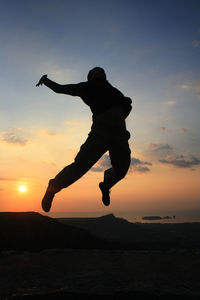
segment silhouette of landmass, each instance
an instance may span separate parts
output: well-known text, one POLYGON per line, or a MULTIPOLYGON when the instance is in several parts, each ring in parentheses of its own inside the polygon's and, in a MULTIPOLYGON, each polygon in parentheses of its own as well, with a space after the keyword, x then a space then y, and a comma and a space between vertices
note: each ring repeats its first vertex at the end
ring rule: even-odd
POLYGON ((97 237, 105 239, 111 242, 115 242, 115 246, 126 249, 155 250, 184 249, 200 249, 200 243, 199 237, 200 233, 200 223, 170 223, 166 224, 154 223, 132 223, 122 218, 117 218, 112 214, 96 218, 60 218, 56 219, 64 224, 87 230, 97 237))
POLYGON ((175 216, 172 217, 168 216, 163 217, 159 216, 145 216, 141 218, 144 220, 155 220, 170 219, 175 219, 175 216))
POLYGON ((0 250, 39 250, 51 248, 97 248, 106 247, 107 243, 93 236, 88 231, 68 225, 67 226, 62 224, 55 219, 47 217, 35 212, 24 212, 20 213, 6 212, 0 212, 0 250))
POLYGON ((200 275, 200 246, 199 241, 200 223, 170 224, 156 224, 130 223, 124 219, 109 215, 97 218, 71 218, 53 219, 33 212, 25 213, 0 213, 0 299, 79 299, 83 297, 91 299, 200 299, 200 293, 199 279, 200 275))
POLYGON ((181 249, 200 249, 200 242, 199 238, 200 232, 200 223, 185 223, 177 224, 171 223, 167 224, 147 223, 131 223, 122 218, 118 218, 111 214, 95 218, 60 218, 54 219, 35 212, 15 213, 0 213, 0 251, 5 250, 28 250, 33 251, 52 248, 105 249, 121 249, 144 250, 158 250, 181 249))

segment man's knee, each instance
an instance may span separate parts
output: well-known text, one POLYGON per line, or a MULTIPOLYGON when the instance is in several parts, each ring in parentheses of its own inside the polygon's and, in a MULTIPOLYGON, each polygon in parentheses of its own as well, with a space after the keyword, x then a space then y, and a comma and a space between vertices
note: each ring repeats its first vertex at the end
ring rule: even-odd
POLYGON ((121 180, 122 179, 126 176, 128 169, 126 168, 127 169, 115 170, 115 173, 118 179, 121 180))

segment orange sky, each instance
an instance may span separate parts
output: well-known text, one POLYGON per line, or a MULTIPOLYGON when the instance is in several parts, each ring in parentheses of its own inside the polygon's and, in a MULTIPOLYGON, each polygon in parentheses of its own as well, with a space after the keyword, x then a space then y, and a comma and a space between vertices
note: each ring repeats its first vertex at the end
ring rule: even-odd
MULTIPOLYGON (((111 204, 109 208, 104 207, 101 201, 101 195, 98 186, 103 177, 103 172, 94 172, 90 171, 76 183, 56 195, 52 210, 54 212, 67 212, 102 211, 103 214, 113 210, 140 210, 147 209, 152 210, 160 209, 164 210, 173 209, 179 210, 200 208, 199 201, 198 203, 200 189, 198 179, 199 171, 193 171, 190 169, 177 168, 169 165, 164 165, 155 162, 151 167, 151 172, 141 173, 131 168, 126 178, 113 187, 111 194, 111 204)), ((1 198, 1 211, 28 211, 33 210, 42 212, 40 204, 44 192, 49 178, 54 177, 64 166, 65 156, 68 164, 72 162, 77 149, 72 148, 68 151, 66 147, 58 148, 64 144, 65 137, 59 136, 49 136, 43 133, 39 132, 33 143, 24 147, 9 145, 1 142, 1 146, 6 149, 5 154, 3 176, 1 179, 1 188, 0 192, 1 198), (22 185, 27 186, 27 191, 23 193, 17 189, 22 185), (55 138, 57 141, 57 146, 55 146, 55 138), (60 155, 56 155, 60 150, 60 155), (43 140, 41 143, 41 135, 43 140)))

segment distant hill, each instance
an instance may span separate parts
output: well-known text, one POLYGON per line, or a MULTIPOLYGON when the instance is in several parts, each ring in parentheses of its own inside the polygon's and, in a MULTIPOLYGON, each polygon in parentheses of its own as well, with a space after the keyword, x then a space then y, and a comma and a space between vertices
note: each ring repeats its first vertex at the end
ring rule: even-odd
POLYGON ((5 250, 30 250, 38 251, 43 249, 56 248, 98 249, 124 249, 147 250, 191 249, 200 249, 200 242, 199 238, 200 232, 200 223, 166 224, 153 224, 131 223, 122 218, 118 218, 111 214, 96 218, 62 218, 56 219, 45 216, 35 212, 24 212, 20 213, 2 212, 0 215, 0 251, 5 250))
POLYGON ((22 212, 18 213, 8 212, 0 212, 0 251, 5 250, 11 249, 18 250, 38 250, 50 248, 79 248, 83 249, 107 247, 108 243, 97 238, 93 236, 87 230, 74 227, 70 225, 66 225, 62 224, 55 219, 47 217, 35 212, 22 212))
POLYGON ((131 223, 124 219, 115 217, 112 213, 101 217, 93 218, 59 218, 58 220, 64 224, 80 228, 86 229, 94 235, 101 238, 117 243, 118 247, 136 249, 153 249, 188 248, 186 249, 200 248, 200 242, 199 238, 200 232, 200 223, 187 223, 177 224, 173 223, 165 224, 154 223, 150 224, 146 223, 131 223))
POLYGON ((107 215, 95 218, 58 218, 59 221, 64 224, 69 225, 80 228, 83 228, 89 231, 94 235, 100 237, 105 238, 112 241, 131 242, 135 242, 135 239, 140 240, 148 237, 148 232, 137 224, 128 222, 128 221, 122 218, 116 217, 112 214, 107 215))

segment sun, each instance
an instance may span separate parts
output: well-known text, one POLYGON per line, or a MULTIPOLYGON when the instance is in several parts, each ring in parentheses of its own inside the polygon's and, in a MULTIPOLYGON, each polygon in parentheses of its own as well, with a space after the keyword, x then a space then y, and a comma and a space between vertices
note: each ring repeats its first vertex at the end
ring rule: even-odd
POLYGON ((27 187, 23 185, 21 185, 21 187, 20 185, 18 189, 19 191, 19 192, 23 193, 27 191, 27 187))

